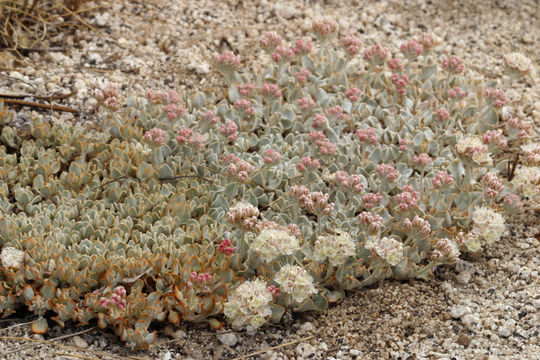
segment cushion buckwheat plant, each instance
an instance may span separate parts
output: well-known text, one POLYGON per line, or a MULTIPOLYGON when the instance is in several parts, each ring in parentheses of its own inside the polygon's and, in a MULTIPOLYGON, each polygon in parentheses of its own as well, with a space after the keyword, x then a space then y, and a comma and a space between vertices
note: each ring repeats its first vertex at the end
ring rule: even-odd
MULTIPOLYGON (((14 115, 5 109, 0 110, 0 238, 2 265, 0 272, 0 312, 4 318, 23 306, 41 317, 31 326, 35 332, 46 333, 49 321, 87 323, 96 318, 101 329, 109 327, 132 348, 146 347, 157 338, 148 328, 153 321, 206 322, 213 328, 220 328, 224 319, 237 328, 257 328, 269 321, 278 322, 287 311, 322 311, 345 296, 345 291, 372 285, 385 278, 428 279, 436 266, 455 263, 463 252, 477 252, 504 236, 507 216, 520 210, 523 200, 537 206, 540 199, 539 149, 531 123, 515 116, 502 84, 473 78, 459 56, 438 56, 436 36, 428 34, 404 41, 398 50, 343 34, 341 39, 337 25, 327 20, 314 22, 312 35, 320 44, 303 37, 288 45, 277 33, 270 33, 261 40, 261 55, 270 64, 262 74, 241 74, 242 57, 229 51, 213 58, 230 86, 226 98, 216 99, 210 91, 181 95, 173 91, 148 91, 145 97, 128 99, 127 109, 119 111, 119 94, 112 86, 98 93, 100 104, 111 111, 110 119, 103 123, 104 131, 88 133, 82 126, 36 120, 25 138, 9 125, 14 115)), ((530 61, 515 53, 506 57, 507 85, 513 80, 532 74, 530 61)))

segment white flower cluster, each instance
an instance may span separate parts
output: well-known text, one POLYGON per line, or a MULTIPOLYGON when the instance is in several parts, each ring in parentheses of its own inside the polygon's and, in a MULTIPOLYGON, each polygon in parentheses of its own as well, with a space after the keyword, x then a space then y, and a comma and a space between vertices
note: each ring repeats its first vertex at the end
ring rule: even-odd
POLYGON ((512 183, 518 193, 529 198, 533 203, 540 203, 540 167, 525 167, 527 166, 516 169, 514 178, 512 179, 512 183))
POLYGON ((299 249, 299 243, 297 238, 282 230, 276 229, 263 229, 257 237, 251 242, 251 249, 257 253, 259 253, 266 262, 269 262, 281 255, 291 255, 295 251, 299 249))
POLYGON ((458 153, 462 156, 467 156, 471 158, 473 162, 479 165, 492 165, 492 159, 488 151, 487 145, 483 144, 481 138, 474 136, 462 136, 458 141, 455 148, 458 153))
POLYGON ((479 207, 474 210, 472 214, 473 224, 473 232, 484 238, 488 244, 490 244, 498 240, 499 240, 505 229, 504 220, 503 216, 490 208, 484 207, 479 207))
POLYGON ((323 261, 328 258, 331 265, 334 266, 338 266, 344 264, 347 258, 355 255, 356 246, 354 241, 348 233, 344 232, 338 235, 322 236, 318 237, 315 243, 313 257, 317 261, 323 261))
POLYGON ((6 268, 10 267, 17 268, 22 267, 25 253, 22 251, 13 247, 5 247, 0 254, 2 267, 6 267, 6 268))
POLYGON ((224 307, 224 315, 228 318, 232 320, 232 326, 237 329, 247 325, 248 327, 257 328, 261 326, 265 323, 267 317, 271 315, 271 311, 269 304, 273 299, 272 295, 268 289, 265 281, 258 279, 254 279, 256 280, 243 282, 240 286, 230 293, 227 301, 224 307))
POLYGON ((391 265, 395 266, 400 263, 403 258, 403 246, 402 242, 395 239, 394 238, 384 237, 380 239, 374 236, 370 236, 366 242, 364 246, 369 249, 373 251, 391 265))
POLYGON ((520 53, 510 53, 504 57, 504 62, 506 66, 511 73, 516 76, 521 76, 525 75, 533 70, 532 64, 531 60, 526 57, 520 53))
POLYGON ((313 283, 313 279, 305 269, 300 266, 287 264, 287 265, 282 266, 278 273, 277 272, 274 279, 280 286, 280 290, 284 293, 291 295, 294 300, 298 303, 302 302, 313 294, 318 293, 313 283))

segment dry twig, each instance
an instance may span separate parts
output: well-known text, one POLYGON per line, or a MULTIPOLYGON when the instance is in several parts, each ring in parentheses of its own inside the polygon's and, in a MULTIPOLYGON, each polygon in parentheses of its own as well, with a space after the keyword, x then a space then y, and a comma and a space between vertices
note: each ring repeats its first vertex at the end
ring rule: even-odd
POLYGON ((18 99, 0 98, 0 101, 4 103, 5 104, 16 104, 18 105, 34 107, 47 109, 55 111, 61 111, 74 113, 78 113, 79 111, 78 110, 63 106, 51 104, 44 104, 28 101, 18 99))

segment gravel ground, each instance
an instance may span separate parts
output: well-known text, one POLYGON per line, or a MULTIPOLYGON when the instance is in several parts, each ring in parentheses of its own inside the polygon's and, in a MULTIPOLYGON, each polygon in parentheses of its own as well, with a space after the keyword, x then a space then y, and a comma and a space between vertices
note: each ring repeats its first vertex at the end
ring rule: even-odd
MULTIPOLYGON (((341 34, 355 33, 367 44, 380 42, 395 50, 403 41, 425 30, 436 33, 443 41, 438 50, 440 55, 455 54, 464 58, 470 72, 484 78, 500 79, 503 54, 520 51, 539 65, 540 58, 540 5, 538 0, 508 1, 395 0, 391 1, 308 1, 228 0, 168 1, 119 0, 113 1, 88 2, 86 6, 103 5, 83 17, 94 30, 81 26, 75 31, 60 34, 45 41, 41 47, 62 47, 58 52, 31 52, 25 62, 16 61, 6 52, 0 51, 0 94, 28 94, 27 100, 37 101, 35 97, 65 94, 76 91, 75 95, 54 102, 79 110, 79 114, 39 111, 26 107, 17 109, 16 122, 23 127, 35 115, 97 123, 104 114, 97 113, 93 92, 111 82, 118 84, 125 96, 140 95, 148 89, 204 90, 223 91, 225 83, 210 65, 211 56, 218 50, 231 49, 241 54, 246 71, 257 71, 263 65, 257 45, 260 35, 267 31, 277 31, 289 42, 309 34, 310 21, 321 16, 330 17, 339 22, 341 34)), ((64 347, 18 339, 0 339, 0 359, 71 359, 75 356, 92 359, 115 359, 129 356, 147 359, 232 359, 257 351, 268 350, 252 359, 540 359, 540 277, 540 229, 538 213, 530 211, 511 219, 508 234, 492 247, 473 257, 465 258, 454 268, 439 268, 433 280, 405 282, 387 281, 373 288, 352 293, 345 301, 319 316, 302 316, 280 326, 268 327, 254 334, 223 330, 220 334, 192 324, 161 329, 162 336, 150 350, 130 353, 113 334, 93 330, 53 342, 64 347)), ((519 117, 534 121, 538 131, 540 123, 540 87, 530 78, 507 92, 519 117)), ((30 333, 28 314, 19 313, 16 319, 0 320, 0 336, 44 339, 30 333)), ((48 340, 82 331, 74 327, 63 329, 55 327, 45 336, 48 340)))

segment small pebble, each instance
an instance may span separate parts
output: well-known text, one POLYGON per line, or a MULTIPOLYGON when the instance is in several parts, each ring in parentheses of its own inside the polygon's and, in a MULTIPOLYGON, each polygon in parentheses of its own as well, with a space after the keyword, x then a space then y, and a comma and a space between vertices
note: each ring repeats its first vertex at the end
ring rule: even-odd
POLYGON ((74 336, 72 339, 72 341, 74 345, 75 346, 82 349, 86 349, 88 348, 88 344, 84 339, 79 336, 74 336))
POLYGON ((461 305, 455 305, 450 308, 450 314, 454 319, 458 319, 462 317, 467 313, 470 313, 470 309, 468 307, 461 305))
POLYGON ((462 334, 458 336, 457 342, 460 346, 461 345, 465 347, 468 347, 471 341, 471 337, 467 335, 463 334, 462 334))
POLYGON ((220 341, 225 345, 232 347, 236 345, 238 341, 236 335, 232 333, 224 333, 226 334, 221 334, 217 336, 220 341))
POLYGON ((468 284, 471 278, 471 273, 468 271, 462 271, 456 277, 458 282, 462 284, 468 284))

